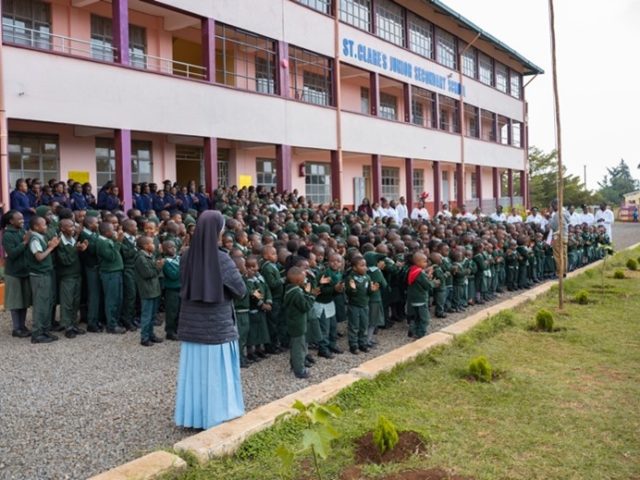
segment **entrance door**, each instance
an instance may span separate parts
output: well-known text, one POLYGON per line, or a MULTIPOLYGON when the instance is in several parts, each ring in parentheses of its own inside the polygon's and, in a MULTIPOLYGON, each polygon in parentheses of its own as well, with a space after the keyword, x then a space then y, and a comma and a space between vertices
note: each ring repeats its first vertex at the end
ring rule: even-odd
POLYGON ((197 185, 202 184, 203 180, 203 148, 198 146, 176 145, 176 164, 177 180, 178 184, 186 186, 191 180, 195 180, 197 185))

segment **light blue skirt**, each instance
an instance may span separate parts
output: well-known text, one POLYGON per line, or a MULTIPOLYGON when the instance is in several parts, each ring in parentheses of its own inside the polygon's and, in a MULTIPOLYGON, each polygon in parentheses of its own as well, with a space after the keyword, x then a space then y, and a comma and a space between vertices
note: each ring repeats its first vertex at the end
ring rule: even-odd
POLYGON ((207 429, 244 414, 244 405, 240 375, 239 348, 237 340, 219 345, 212 345, 182 342, 179 365, 176 400, 175 420, 176 425, 190 428, 207 429))

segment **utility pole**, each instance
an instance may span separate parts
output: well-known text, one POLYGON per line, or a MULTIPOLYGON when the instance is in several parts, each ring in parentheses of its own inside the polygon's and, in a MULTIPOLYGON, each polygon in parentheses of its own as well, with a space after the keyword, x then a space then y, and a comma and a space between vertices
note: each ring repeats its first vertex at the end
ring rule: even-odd
POLYGON ((557 267, 559 288, 559 309, 562 310, 564 305, 564 290, 565 258, 566 254, 565 249, 564 226, 564 191, 562 153, 560 108, 557 72, 556 47, 555 24, 554 4, 553 0, 549 0, 549 13, 551 40, 552 68, 552 72, 555 112, 556 140, 556 144, 558 160, 557 185, 558 207, 558 225, 559 261, 560 265, 557 267))

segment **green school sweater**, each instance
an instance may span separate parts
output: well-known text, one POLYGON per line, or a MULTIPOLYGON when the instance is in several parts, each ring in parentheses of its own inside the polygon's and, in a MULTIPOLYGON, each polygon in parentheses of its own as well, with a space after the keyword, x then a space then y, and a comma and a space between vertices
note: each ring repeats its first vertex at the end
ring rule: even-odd
POLYGON ((250 308, 250 296, 249 298, 250 290, 250 286, 246 277, 247 276, 243 276, 243 280, 245 284, 246 290, 244 296, 240 297, 234 296, 234 307, 236 311, 240 313, 248 312, 250 308))
POLYGON ((123 260, 121 254, 121 244, 117 242, 102 236, 99 236, 96 245, 96 253, 98 260, 98 264, 100 272, 109 273, 123 271, 124 267, 123 260))
POLYGON ((163 284, 165 289, 178 290, 181 288, 180 279, 180 259, 179 255, 174 257, 165 257, 165 262, 162 269, 163 277, 163 284))
POLYGON ((313 296, 305 292, 301 287, 289 284, 286 288, 284 296, 283 303, 285 314, 288 332, 291 337, 298 337, 305 334, 309 311, 312 309, 315 300, 313 296))
POLYGON ((151 299, 160 297, 161 291, 158 268, 156 266, 156 260, 153 255, 150 255, 143 251, 140 251, 137 257, 134 265, 136 286, 141 299, 151 299))
POLYGON ((56 272, 59 277, 64 277, 79 276, 82 270, 82 266, 80 262, 80 257, 75 243, 74 245, 66 244, 61 240, 58 246, 55 250, 56 272))
POLYGON ((433 288, 433 283, 428 278, 424 272, 420 272, 420 273, 411 284, 407 283, 407 304, 414 306, 428 305, 429 300, 429 296, 432 292, 433 288))
POLYGON ((53 257, 51 253, 44 259, 42 261, 38 261, 32 252, 30 246, 32 242, 38 242, 42 247, 42 251, 47 250, 47 241, 45 237, 37 232, 31 231, 31 237, 29 241, 29 246, 27 258, 29 270, 30 274, 39 275, 50 274, 54 270, 53 257))
POLYGON ((137 257, 138 251, 135 242, 131 241, 125 237, 121 244, 121 254, 123 261, 124 270, 131 271, 134 269, 135 263, 137 257))
POLYGON ((98 234, 91 231, 85 228, 80 234, 78 241, 82 242, 87 239, 88 243, 88 247, 85 251, 80 254, 81 263, 88 268, 95 268, 98 266, 97 249, 98 234))
POLYGON ((341 282, 343 275, 341 271, 335 271, 329 268, 325 270, 323 275, 331 279, 330 283, 320 285, 320 294, 316 298, 316 302, 326 304, 331 302, 338 294, 335 290, 335 286, 341 282))
POLYGON ((7 256, 5 266, 5 274, 15 277, 27 277, 29 273, 28 257, 27 256, 29 246, 24 244, 23 239, 26 232, 22 229, 18 229, 10 225, 8 225, 3 233, 2 244, 7 256))
POLYGON ((281 302, 284 294, 284 286, 283 281, 277 266, 273 263, 269 261, 265 261, 262 266, 260 272, 270 290, 272 298, 275 301, 281 302))
POLYGON ((360 307, 367 307, 369 304, 369 297, 371 294, 371 280, 368 274, 358 275, 353 272, 350 272, 345 281, 345 291, 350 305, 360 307), (350 284, 353 279, 355 283, 355 288, 352 288, 350 284))

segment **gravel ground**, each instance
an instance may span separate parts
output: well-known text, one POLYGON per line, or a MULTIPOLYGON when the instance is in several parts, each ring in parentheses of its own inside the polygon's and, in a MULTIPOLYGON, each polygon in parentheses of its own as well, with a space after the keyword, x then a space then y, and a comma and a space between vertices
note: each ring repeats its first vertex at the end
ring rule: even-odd
MULTIPOLYGON (((3 312, 0 317, 0 479, 81 479, 107 470, 157 448, 168 447, 182 438, 192 435, 195 431, 176 428, 172 422, 179 347, 178 342, 168 342, 149 348, 140 348, 138 334, 121 335, 89 334, 72 340, 64 339, 50 345, 31 345, 29 341, 10 337, 10 316, 3 312)), ((346 372, 364 361, 407 343, 406 329, 398 323, 393 329, 380 331, 377 348, 368 353, 355 356, 348 353, 336 356, 334 360, 318 359, 310 380, 296 380, 289 370, 287 354, 274 356, 242 371, 242 377, 247 411, 337 374, 346 372)), ((614 228, 615 248, 620 249, 640 241, 640 225, 618 224, 614 228)), ((467 314, 454 314, 445 319, 432 319, 430 333, 462 318, 467 314)), ((340 346, 346 349, 346 338, 341 338, 340 346)), ((514 294, 504 294, 496 301, 501 301, 514 294)), ((480 307, 473 307, 468 313, 478 311, 480 307)))

